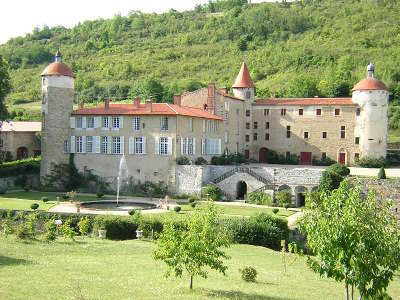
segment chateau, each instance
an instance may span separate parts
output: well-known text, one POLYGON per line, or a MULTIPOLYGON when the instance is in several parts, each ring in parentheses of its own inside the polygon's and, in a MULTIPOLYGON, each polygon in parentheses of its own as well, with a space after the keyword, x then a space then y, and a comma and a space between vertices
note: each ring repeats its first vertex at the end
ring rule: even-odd
POLYGON ((219 89, 212 83, 203 89, 174 96, 174 103, 154 103, 150 100, 133 99, 130 104, 113 104, 108 100, 95 107, 85 107, 81 103, 78 109, 73 110, 74 90, 74 75, 71 69, 61 61, 61 54, 57 52, 55 61, 45 68, 41 75, 42 79, 42 147, 41 176, 49 175, 54 165, 67 162, 69 153, 75 153, 75 163, 79 170, 92 169, 95 174, 113 181, 116 176, 121 155, 125 155, 130 175, 135 180, 163 181, 172 187, 175 181, 176 158, 185 156, 193 162, 201 156, 209 162, 212 157, 228 153, 243 153, 247 158, 260 163, 266 163, 268 152, 272 150, 289 157, 293 154, 300 156, 300 164, 311 165, 313 158, 324 161, 328 157, 346 165, 353 165, 357 159, 364 157, 386 157, 387 118, 389 92, 384 84, 374 77, 374 66, 370 64, 367 70, 367 77, 355 85, 351 98, 327 98, 255 99, 255 86, 244 62, 232 87, 233 95, 229 95, 226 88, 219 89))

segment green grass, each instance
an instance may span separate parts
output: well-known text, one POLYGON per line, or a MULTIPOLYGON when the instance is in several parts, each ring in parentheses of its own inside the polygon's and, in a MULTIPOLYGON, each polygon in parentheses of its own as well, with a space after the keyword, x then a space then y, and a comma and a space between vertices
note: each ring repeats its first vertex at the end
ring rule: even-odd
MULTIPOLYGON (((232 258, 227 262, 228 270, 226 276, 211 271, 207 280, 195 277, 193 292, 188 289, 189 280, 185 273, 182 279, 163 278, 165 267, 163 263, 154 261, 151 256, 154 244, 150 242, 134 240, 117 242, 78 238, 76 243, 60 239, 53 243, 35 242, 20 242, 11 237, 0 239, 0 299, 189 299, 244 299, 251 300, 318 299, 344 299, 344 291, 343 284, 327 279, 320 278, 317 274, 311 272, 305 264, 305 259, 300 257, 289 267, 286 274, 282 273, 281 254, 266 248, 246 245, 235 245, 226 251, 232 258), (257 269, 258 275, 256 283, 245 283, 240 277, 238 269, 250 265, 257 269)), ((389 287, 389 292, 392 297, 400 294, 400 278, 398 274, 389 287)))
POLYGON ((400 128, 396 129, 390 129, 388 135, 388 143, 400 143, 400 128))

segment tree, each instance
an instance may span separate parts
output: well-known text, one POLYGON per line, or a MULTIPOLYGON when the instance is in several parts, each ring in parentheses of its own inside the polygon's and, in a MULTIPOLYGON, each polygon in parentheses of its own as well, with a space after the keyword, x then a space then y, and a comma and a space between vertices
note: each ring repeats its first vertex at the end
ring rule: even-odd
POLYGON ((8 71, 8 63, 4 60, 2 56, 0 54, 0 119, 5 119, 8 115, 6 106, 5 105, 5 98, 7 95, 11 90, 11 86, 10 79, 8 71))
POLYGON ((186 270, 190 277, 190 289, 193 289, 193 277, 200 276, 207 279, 207 272, 206 267, 219 271, 225 275, 227 268, 223 263, 223 259, 230 259, 220 248, 230 247, 230 239, 228 234, 222 230, 218 223, 219 214, 216 207, 212 202, 208 202, 204 207, 196 208, 195 212, 189 217, 185 219, 184 224, 169 223, 164 226, 163 231, 159 237, 157 249, 153 253, 154 259, 164 261, 168 268, 165 275, 169 277, 173 271, 176 277, 182 277, 183 272, 186 270))
POLYGON ((384 167, 381 167, 378 173, 378 178, 381 179, 386 179, 386 175, 384 167))
POLYGON ((357 288, 360 294, 360 298, 377 297, 383 295, 396 270, 399 268, 400 256, 399 232, 395 218, 390 211, 390 201, 383 203, 376 201, 373 192, 369 192, 367 196, 362 197, 360 186, 352 187, 346 179, 341 183, 339 188, 330 193, 326 192, 320 193, 319 197, 308 197, 303 217, 299 223, 301 232, 307 234, 307 243, 309 248, 317 256, 308 258, 308 263, 312 270, 323 276, 329 277, 341 282, 345 281, 346 299, 349 299, 349 285, 351 288, 351 296, 353 300, 353 287, 357 288))

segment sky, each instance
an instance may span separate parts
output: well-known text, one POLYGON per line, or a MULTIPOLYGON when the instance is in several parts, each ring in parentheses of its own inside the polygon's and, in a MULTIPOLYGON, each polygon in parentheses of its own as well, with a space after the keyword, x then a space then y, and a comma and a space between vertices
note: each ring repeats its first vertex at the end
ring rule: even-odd
MULTIPOLYGON (((8 38, 24 35, 31 32, 36 27, 42 27, 46 25, 50 27, 59 25, 70 28, 80 22, 87 20, 93 20, 99 18, 110 18, 119 13, 125 17, 131 10, 139 10, 143 12, 165 12, 172 8, 179 11, 193 9, 196 4, 203 4, 209 1, 199 0, 66 0, 62 1, 58 0, 6 0, 1 4, 0 17, 0 44, 7 42, 8 38)), ((253 0, 252 3, 263 2, 262 0, 253 0)), ((271 2, 273 0, 266 0, 271 2)))

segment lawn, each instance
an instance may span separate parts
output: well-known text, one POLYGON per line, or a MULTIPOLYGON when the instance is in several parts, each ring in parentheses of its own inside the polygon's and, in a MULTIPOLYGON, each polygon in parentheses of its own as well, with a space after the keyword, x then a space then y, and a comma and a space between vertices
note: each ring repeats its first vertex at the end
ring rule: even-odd
POLYGON ((388 135, 388 143, 400 143, 400 128, 398 129, 390 129, 388 135))
MULTIPOLYGON (((266 248, 246 245, 234 245, 227 251, 231 258, 227 263, 228 269, 226 276, 212 271, 207 280, 195 277, 193 292, 188 289, 189 280, 186 275, 181 279, 164 279, 165 266, 160 262, 156 262, 151 258, 151 253, 155 246, 152 242, 133 240, 119 242, 104 240, 78 238, 76 242, 64 241, 63 237, 54 243, 36 242, 20 242, 11 237, 0 239, 0 299, 244 299, 251 300, 318 299, 344 299, 343 284, 332 280, 324 279, 311 272, 305 264, 305 259, 300 257, 290 266, 284 275, 281 263, 281 254, 266 248), (257 283, 247 283, 241 280, 238 269, 248 265, 254 266, 258 272, 257 283)), ((398 274, 389 287, 390 296, 400 295, 400 276, 398 274)))

